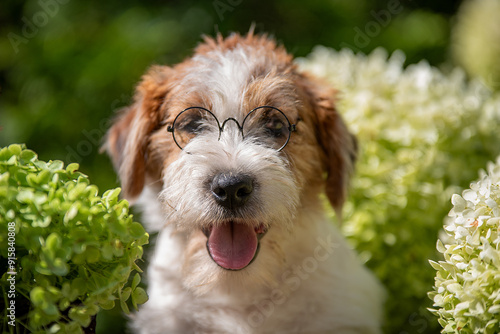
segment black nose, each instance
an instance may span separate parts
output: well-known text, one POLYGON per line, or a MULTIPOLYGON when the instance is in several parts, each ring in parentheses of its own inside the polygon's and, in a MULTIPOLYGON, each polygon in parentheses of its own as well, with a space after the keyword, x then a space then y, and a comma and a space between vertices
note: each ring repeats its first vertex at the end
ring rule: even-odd
POLYGON ((236 175, 228 173, 222 173, 215 176, 211 185, 211 189, 213 196, 218 204, 229 209, 234 209, 243 206, 249 199, 253 191, 253 181, 251 177, 244 175, 236 175))

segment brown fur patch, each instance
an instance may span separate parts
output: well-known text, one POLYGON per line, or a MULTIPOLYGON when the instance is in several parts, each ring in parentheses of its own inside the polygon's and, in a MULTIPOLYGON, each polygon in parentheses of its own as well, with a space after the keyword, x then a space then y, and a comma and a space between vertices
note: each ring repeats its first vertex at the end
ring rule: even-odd
POLYGON ((142 191, 146 179, 155 179, 160 178, 161 165, 158 165, 158 153, 152 149, 156 147, 150 144, 152 134, 159 128, 163 117, 161 109, 163 103, 171 89, 172 83, 170 79, 173 71, 167 67, 154 66, 143 77, 141 83, 137 87, 133 105, 122 110, 107 135, 107 140, 104 147, 110 156, 117 171, 122 185, 124 197, 131 200, 135 199, 142 191), (156 160, 156 164, 150 163, 156 160))

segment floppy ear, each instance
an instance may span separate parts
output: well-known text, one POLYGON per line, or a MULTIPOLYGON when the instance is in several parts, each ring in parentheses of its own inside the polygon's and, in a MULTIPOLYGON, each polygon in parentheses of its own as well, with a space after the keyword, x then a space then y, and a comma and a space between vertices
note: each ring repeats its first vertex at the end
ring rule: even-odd
POLYGON ((350 177, 353 171, 355 162, 357 157, 357 140, 348 130, 344 122, 336 110, 335 91, 326 85, 322 84, 314 78, 308 77, 307 79, 308 83, 306 87, 314 114, 316 122, 316 132, 318 141, 324 153, 327 178, 325 191, 329 201, 338 214, 347 196, 347 191, 350 177))
POLYGON ((132 201, 142 192, 145 182, 146 175, 148 170, 147 163, 149 153, 149 143, 151 134, 160 126, 162 118, 161 108, 171 87, 168 79, 171 75, 172 69, 161 66, 153 66, 143 78, 139 85, 137 86, 133 104, 122 110, 109 130, 103 147, 111 157, 114 166, 119 176, 122 187, 124 197, 132 201))

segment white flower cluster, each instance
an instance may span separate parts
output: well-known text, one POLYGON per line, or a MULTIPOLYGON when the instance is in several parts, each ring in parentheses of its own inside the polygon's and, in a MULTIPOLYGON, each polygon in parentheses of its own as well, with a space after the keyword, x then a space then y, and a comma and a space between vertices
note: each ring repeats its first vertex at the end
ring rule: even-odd
POLYGON ((451 195, 468 186, 469 182, 477 177, 477 171, 500 154, 499 134, 500 114, 500 96, 496 96, 480 82, 468 82, 462 70, 455 69, 445 72, 431 66, 425 62, 404 67, 405 55, 397 51, 389 57, 383 49, 377 49, 369 55, 355 54, 349 50, 336 51, 319 46, 311 55, 298 61, 300 67, 331 83, 338 91, 338 109, 358 139, 360 151, 349 199, 344 208, 343 231, 365 262, 384 283, 388 291, 386 333, 416 332, 415 324, 420 320, 426 321, 426 333, 435 333, 439 326, 426 309, 431 303, 427 296, 436 274, 427 260, 438 258, 434 244, 443 225, 443 219, 449 211, 451 195))
POLYGON ((437 315, 445 333, 500 333, 500 156, 496 165, 492 164, 488 165, 488 174, 482 172, 480 180, 471 184, 470 189, 463 191, 462 196, 454 194, 452 198, 453 209, 449 213, 450 220, 446 223, 445 230, 450 238, 444 244, 438 240, 437 250, 444 255, 444 261, 435 262, 431 260, 431 264, 437 272, 434 291, 429 294, 434 301, 433 313, 437 315))

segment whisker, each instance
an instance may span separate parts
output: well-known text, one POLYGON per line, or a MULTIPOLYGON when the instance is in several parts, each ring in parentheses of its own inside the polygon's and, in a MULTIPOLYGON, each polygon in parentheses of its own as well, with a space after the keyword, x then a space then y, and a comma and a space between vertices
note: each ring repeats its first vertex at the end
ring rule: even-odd
POLYGON ((163 181, 163 180, 164 179, 160 178, 147 184, 146 186, 149 186, 154 185, 163 181))

